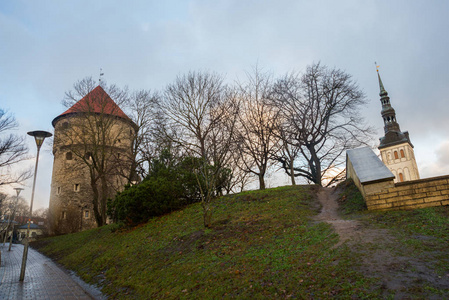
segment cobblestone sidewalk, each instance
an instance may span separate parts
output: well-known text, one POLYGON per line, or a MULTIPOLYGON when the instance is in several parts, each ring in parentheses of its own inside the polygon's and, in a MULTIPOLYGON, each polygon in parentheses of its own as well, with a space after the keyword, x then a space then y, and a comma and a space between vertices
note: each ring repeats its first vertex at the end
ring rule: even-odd
POLYGON ((0 299, 98 299, 102 298, 98 291, 96 295, 89 292, 79 284, 68 274, 54 263, 48 258, 31 248, 29 248, 28 257, 24 282, 20 282, 19 278, 23 252, 23 245, 13 244, 11 251, 8 251, 9 243, 4 246, 0 245, 1 254, 0 277, 0 299))

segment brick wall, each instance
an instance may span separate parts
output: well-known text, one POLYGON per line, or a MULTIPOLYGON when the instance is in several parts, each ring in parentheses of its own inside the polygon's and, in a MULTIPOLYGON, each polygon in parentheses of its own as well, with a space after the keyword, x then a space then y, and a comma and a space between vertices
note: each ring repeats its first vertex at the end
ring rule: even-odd
POLYGON ((435 206, 449 205, 449 175, 437 177, 405 182, 397 183, 390 187, 382 186, 384 187, 376 186, 376 183, 364 185, 365 194, 364 194, 368 209, 371 210, 408 209, 412 209, 435 206))

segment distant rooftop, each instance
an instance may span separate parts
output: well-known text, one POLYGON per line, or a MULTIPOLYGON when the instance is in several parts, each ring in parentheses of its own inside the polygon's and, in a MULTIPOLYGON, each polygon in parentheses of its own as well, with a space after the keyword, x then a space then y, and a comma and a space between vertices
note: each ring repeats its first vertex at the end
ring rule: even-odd
POLYGON ((394 179, 395 177, 393 174, 378 157, 371 148, 367 147, 357 148, 358 149, 347 150, 347 156, 350 161, 357 176, 362 184, 374 181, 381 181, 389 179, 394 179))

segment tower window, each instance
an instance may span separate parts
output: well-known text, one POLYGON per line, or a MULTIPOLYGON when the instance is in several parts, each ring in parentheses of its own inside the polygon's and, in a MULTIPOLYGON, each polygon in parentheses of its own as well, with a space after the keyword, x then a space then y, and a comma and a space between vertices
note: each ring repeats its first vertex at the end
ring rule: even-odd
POLYGON ((72 152, 67 152, 66 155, 66 160, 72 160, 73 158, 72 152))
POLYGON ((79 192, 80 190, 80 184, 74 184, 73 187, 75 192, 79 192))
POLYGON ((394 151, 394 155, 395 159, 399 159, 398 152, 396 151, 394 151))
POLYGON ((86 152, 85 157, 86 160, 92 160, 92 153, 90 152, 86 152))
POLYGON ((89 210, 85 210, 84 213, 84 218, 87 219, 89 218, 89 210))
POLYGON ((61 187, 57 187, 57 191, 56 194, 59 195, 60 195, 61 191, 61 187))
POLYGON ((399 175, 399 181, 402 182, 404 181, 404 178, 402 173, 397 174, 399 175))
POLYGON ((405 158, 405 154, 403 149, 401 149, 400 152, 401 158, 405 158))
POLYGON ((62 219, 66 219, 67 218, 67 214, 66 211, 62 211, 62 219))

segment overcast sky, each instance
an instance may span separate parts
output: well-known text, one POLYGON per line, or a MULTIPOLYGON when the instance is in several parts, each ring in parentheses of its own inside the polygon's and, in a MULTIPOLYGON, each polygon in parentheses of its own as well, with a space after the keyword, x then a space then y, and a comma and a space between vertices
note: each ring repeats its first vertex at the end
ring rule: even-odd
MULTIPOLYGON (((383 124, 380 112, 379 90, 374 61, 379 64, 383 83, 390 97, 402 131, 408 130, 413 144, 421 177, 430 177, 449 173, 449 103, 448 99, 449 91, 449 1, 362 1, 280 1, 184 1, 36 1, 2 0, 0 4, 0 107, 13 113, 20 124, 17 134, 23 135, 32 130, 45 130, 54 132, 50 121, 65 110, 61 103, 65 91, 71 89, 74 82, 87 76, 97 78, 102 67, 107 82, 135 89, 161 90, 178 75, 193 70, 208 70, 224 74, 228 82, 243 79, 246 71, 256 64, 278 76, 290 71, 303 71, 307 65, 316 62, 342 69, 351 74, 365 92, 370 103, 362 109, 366 120, 377 129, 379 138, 383 133, 383 124)), ((35 201, 35 208, 48 206, 53 158, 48 144, 41 155, 35 201)), ((32 179, 23 194, 28 202, 31 192, 32 179)), ((26 137, 30 142, 31 153, 35 153, 36 147, 31 137, 26 137)))

